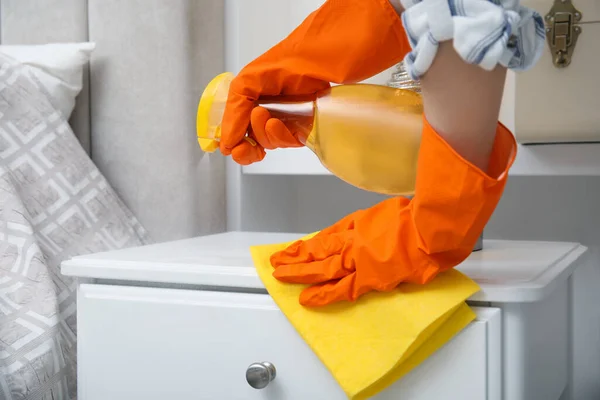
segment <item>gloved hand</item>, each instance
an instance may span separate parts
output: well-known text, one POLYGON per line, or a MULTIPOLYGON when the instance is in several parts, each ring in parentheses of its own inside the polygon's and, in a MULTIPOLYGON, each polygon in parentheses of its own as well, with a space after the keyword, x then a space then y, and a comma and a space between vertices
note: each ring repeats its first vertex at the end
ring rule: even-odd
POLYGON ((236 162, 246 165, 261 160, 265 155, 264 149, 301 146, 295 135, 280 120, 272 119, 265 108, 255 108, 255 101, 264 96, 295 95, 308 95, 329 87, 331 83, 346 83, 364 80, 398 63, 410 49, 400 18, 387 0, 328 0, 285 39, 242 69, 231 83, 221 127, 220 152, 225 155, 231 155, 236 162), (254 146, 248 141, 242 140, 249 129, 249 135, 259 144, 254 146))
POLYGON ((300 303, 306 306, 320 306, 344 300, 353 301, 369 291, 391 291, 403 282, 421 284, 429 282, 439 273, 457 265, 469 255, 501 197, 509 169, 516 155, 516 143, 512 134, 499 123, 487 173, 481 171, 460 157, 425 121, 420 152, 415 197, 410 201, 404 198, 394 198, 386 200, 369 209, 357 211, 308 240, 295 242, 284 250, 272 255, 271 262, 275 269, 273 276, 282 282, 314 285, 301 292, 300 303))

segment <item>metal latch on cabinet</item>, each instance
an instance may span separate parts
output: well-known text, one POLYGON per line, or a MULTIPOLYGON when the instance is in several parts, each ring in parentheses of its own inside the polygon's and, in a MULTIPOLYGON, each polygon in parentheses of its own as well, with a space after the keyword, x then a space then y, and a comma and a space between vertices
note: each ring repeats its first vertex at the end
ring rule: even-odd
POLYGON ((551 51, 553 63, 557 68, 566 68, 571 62, 572 56, 579 36, 581 32, 581 28, 578 24, 582 18, 581 12, 575 8, 571 0, 555 0, 552 8, 545 17, 546 23, 546 37, 551 51))

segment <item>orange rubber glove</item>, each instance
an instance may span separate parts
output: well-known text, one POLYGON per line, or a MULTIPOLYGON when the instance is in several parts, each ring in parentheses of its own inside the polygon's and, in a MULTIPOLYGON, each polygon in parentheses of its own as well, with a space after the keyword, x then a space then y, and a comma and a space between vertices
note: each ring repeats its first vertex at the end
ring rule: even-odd
POLYGON ((419 157, 415 197, 411 200, 400 198, 388 199, 369 209, 357 211, 308 240, 295 242, 286 249, 272 255, 271 262, 275 269, 273 276, 280 281, 291 283, 314 284, 301 292, 300 303, 306 306, 320 306, 344 300, 353 301, 369 291, 391 291, 403 282, 421 284, 429 282, 440 272, 454 267, 468 257, 502 195, 509 169, 516 155, 516 144, 513 135, 499 123, 487 174, 472 165, 458 155, 425 121, 419 157))
POLYGON ((265 149, 302 146, 292 131, 279 120, 272 118, 266 109, 255 106, 255 102, 262 97, 271 96, 309 95, 329 87, 331 83, 347 83, 360 81, 370 77, 401 61, 410 48, 400 18, 387 0, 328 0, 286 38, 242 69, 231 83, 221 127, 220 152, 225 155, 231 155, 236 162, 245 165, 262 160, 265 155, 265 149), (259 144, 254 146, 248 141, 242 141, 247 132, 259 144))

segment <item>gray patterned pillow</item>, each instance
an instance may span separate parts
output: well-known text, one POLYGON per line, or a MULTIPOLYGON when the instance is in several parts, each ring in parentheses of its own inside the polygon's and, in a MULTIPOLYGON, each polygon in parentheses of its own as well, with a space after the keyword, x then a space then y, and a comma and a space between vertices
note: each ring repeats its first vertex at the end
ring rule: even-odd
POLYGON ((76 399, 75 355, 76 327, 76 297, 74 281, 60 274, 59 266, 62 261, 76 255, 141 245, 149 243, 146 232, 112 189, 80 145, 68 124, 38 80, 14 61, 0 54, 0 300, 0 333, 0 399, 76 399))

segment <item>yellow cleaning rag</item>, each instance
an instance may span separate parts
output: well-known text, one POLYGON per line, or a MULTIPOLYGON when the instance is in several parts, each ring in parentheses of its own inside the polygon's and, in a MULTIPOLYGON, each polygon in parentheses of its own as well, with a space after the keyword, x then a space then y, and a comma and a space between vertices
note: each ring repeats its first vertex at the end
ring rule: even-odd
POLYGON ((388 293, 368 293, 354 303, 343 302, 320 308, 305 308, 298 303, 299 295, 306 285, 281 283, 272 276, 273 268, 270 263, 270 255, 287 247, 290 243, 253 246, 251 252, 257 272, 269 293, 291 323, 328 369, 349 398, 353 400, 367 399, 377 394, 416 367, 475 319, 475 314, 464 301, 479 290, 477 284, 457 270, 450 270, 441 274, 425 286, 403 284, 395 291, 388 293))

